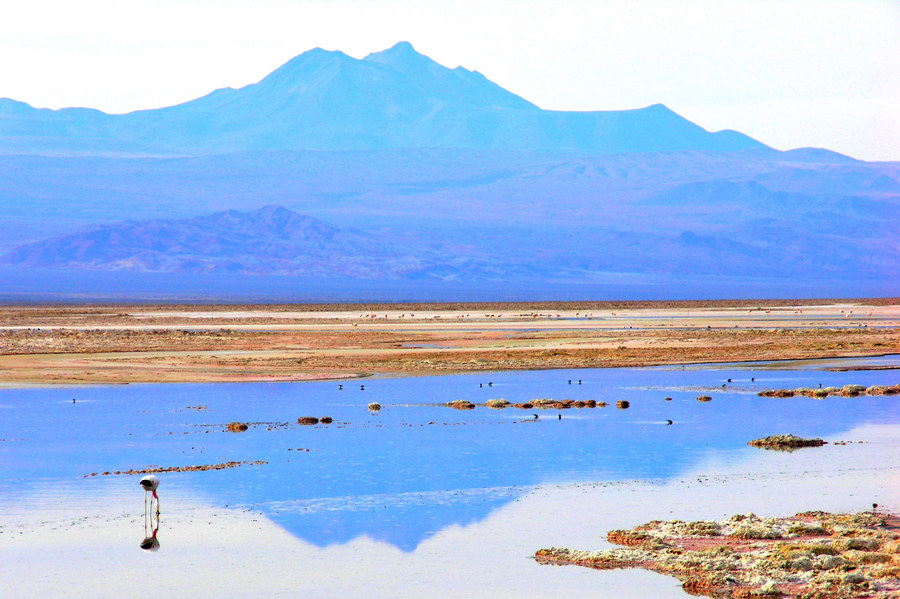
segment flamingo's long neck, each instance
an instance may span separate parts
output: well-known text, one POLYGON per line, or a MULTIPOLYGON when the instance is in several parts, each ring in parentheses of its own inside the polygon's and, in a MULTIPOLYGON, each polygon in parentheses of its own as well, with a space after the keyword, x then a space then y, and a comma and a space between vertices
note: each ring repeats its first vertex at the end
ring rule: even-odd
POLYGON ((158 498, 156 490, 154 489, 152 492, 152 494, 153 498, 157 500, 158 502, 158 498))

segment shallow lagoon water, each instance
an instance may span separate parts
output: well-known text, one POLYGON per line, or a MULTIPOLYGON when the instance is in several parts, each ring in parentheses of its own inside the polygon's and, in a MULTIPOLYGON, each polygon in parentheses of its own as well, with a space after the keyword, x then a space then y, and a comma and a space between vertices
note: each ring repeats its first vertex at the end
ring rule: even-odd
MULTIPOLYGON (((129 581, 150 575, 175 594, 238 596, 254 593, 343 597, 353 593, 390 597, 598 595, 608 597, 685 597, 676 580, 640 571, 610 572, 540 566, 528 557, 545 545, 603 548, 607 530, 659 518, 714 518, 755 510, 777 515, 807 509, 867 509, 873 501, 900 512, 900 400, 896 397, 762 398, 755 395, 764 388, 897 383, 897 370, 831 372, 834 360, 787 370, 780 364, 520 372, 305 383, 168 385, 0 390, 0 463, 0 573, 18 596, 91 596, 124 594, 129 581), (143 499, 137 476, 86 476, 92 473, 139 468, 214 464, 233 460, 269 462, 216 471, 160 474, 161 521, 159 553, 141 553, 143 499), (607 401, 608 408, 556 410, 453 410, 440 404, 460 398, 480 403, 496 397, 519 403, 540 397, 607 401), (785 432, 854 443, 788 453, 765 452, 745 445, 750 439, 785 432), (333 417, 331 425, 296 425, 299 416, 333 417), (223 431, 231 420, 252 423, 244 434, 223 431), (613 407, 621 398, 632 404, 626 411, 613 407), (377 414, 365 408, 372 401, 384 406, 377 414), (697 402, 697 395, 711 395, 711 403, 697 402), (77 588, 65 584, 66 577, 79 579, 77 588)), ((897 364, 895 356, 864 362, 869 365, 897 364)), ((127 588, 132 597, 158 594, 139 588, 127 588)))

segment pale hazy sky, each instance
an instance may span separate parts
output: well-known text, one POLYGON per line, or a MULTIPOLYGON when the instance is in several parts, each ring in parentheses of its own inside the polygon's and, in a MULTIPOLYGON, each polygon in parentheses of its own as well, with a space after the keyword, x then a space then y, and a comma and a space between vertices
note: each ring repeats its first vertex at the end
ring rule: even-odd
POLYGON ((360 57, 405 39, 441 64, 479 70, 495 82, 546 109, 603 110, 636 108, 660 102, 709 130, 737 129, 779 149, 807 146, 825 147, 867 160, 900 160, 900 0, 321 0, 0 0, 0 97, 10 97, 40 107, 87 106, 113 112, 163 106, 192 99, 222 86, 238 87, 257 81, 292 57, 316 46, 360 57))

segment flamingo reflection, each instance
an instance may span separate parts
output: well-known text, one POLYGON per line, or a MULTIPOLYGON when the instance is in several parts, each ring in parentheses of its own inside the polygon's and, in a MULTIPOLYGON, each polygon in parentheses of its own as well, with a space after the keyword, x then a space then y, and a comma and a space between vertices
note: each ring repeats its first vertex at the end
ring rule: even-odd
POLYGON ((160 514, 157 490, 159 483, 159 479, 154 475, 147 475, 142 478, 139 484, 145 492, 144 519, 144 538, 140 545, 141 549, 147 552, 154 552, 158 550, 160 546, 157 536, 159 528, 159 518, 160 514))

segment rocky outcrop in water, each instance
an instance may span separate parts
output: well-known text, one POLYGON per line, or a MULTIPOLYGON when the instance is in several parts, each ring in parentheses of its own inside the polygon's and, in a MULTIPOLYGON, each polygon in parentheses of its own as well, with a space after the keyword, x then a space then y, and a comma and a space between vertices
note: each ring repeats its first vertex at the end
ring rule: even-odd
POLYGON ((785 435, 773 435, 763 438, 750 441, 749 445, 766 449, 783 450, 790 450, 807 447, 818 447, 827 444, 824 440, 817 438, 802 438, 789 433, 785 435))
POLYGON ((462 410, 470 410, 475 408, 475 404, 466 400, 456 400, 446 403, 447 407, 462 410))
MULTIPOLYGON (((593 400, 579 400, 567 399, 559 400, 548 398, 538 398, 530 401, 514 404, 505 399, 493 399, 489 400, 484 404, 479 404, 490 408, 499 409, 509 407, 513 407, 521 409, 552 409, 561 410, 575 408, 577 409, 603 407, 609 404, 605 402, 593 400)), ((457 409, 474 409, 477 405, 462 399, 446 403, 446 406, 457 409)))
POLYGON ((269 463, 268 461, 260 460, 254 461, 232 461, 215 464, 183 466, 163 467, 156 467, 141 469, 131 469, 123 471, 118 470, 98 472, 83 475, 83 478, 98 476, 127 475, 148 474, 179 472, 191 472, 217 470, 239 467, 245 465, 264 465, 269 463))
POLYGON ((608 541, 625 547, 593 552, 559 548, 540 549, 534 556, 539 563, 560 565, 571 564, 599 569, 642 568, 677 577, 686 591, 691 594, 742 599, 769 597, 788 597, 794 599, 846 599, 852 597, 867 597, 873 599, 892 599, 900 596, 900 517, 873 513, 833 514, 822 512, 804 512, 790 518, 761 518, 752 514, 735 516, 721 521, 653 521, 630 530, 615 530, 608 533, 608 541))
POLYGON ((819 388, 776 389, 759 391, 757 396, 768 397, 785 398, 797 396, 810 397, 821 399, 831 396, 854 397, 862 395, 876 396, 887 395, 900 395, 900 384, 887 386, 883 385, 874 385, 867 387, 863 385, 849 384, 842 387, 831 386, 819 388))

